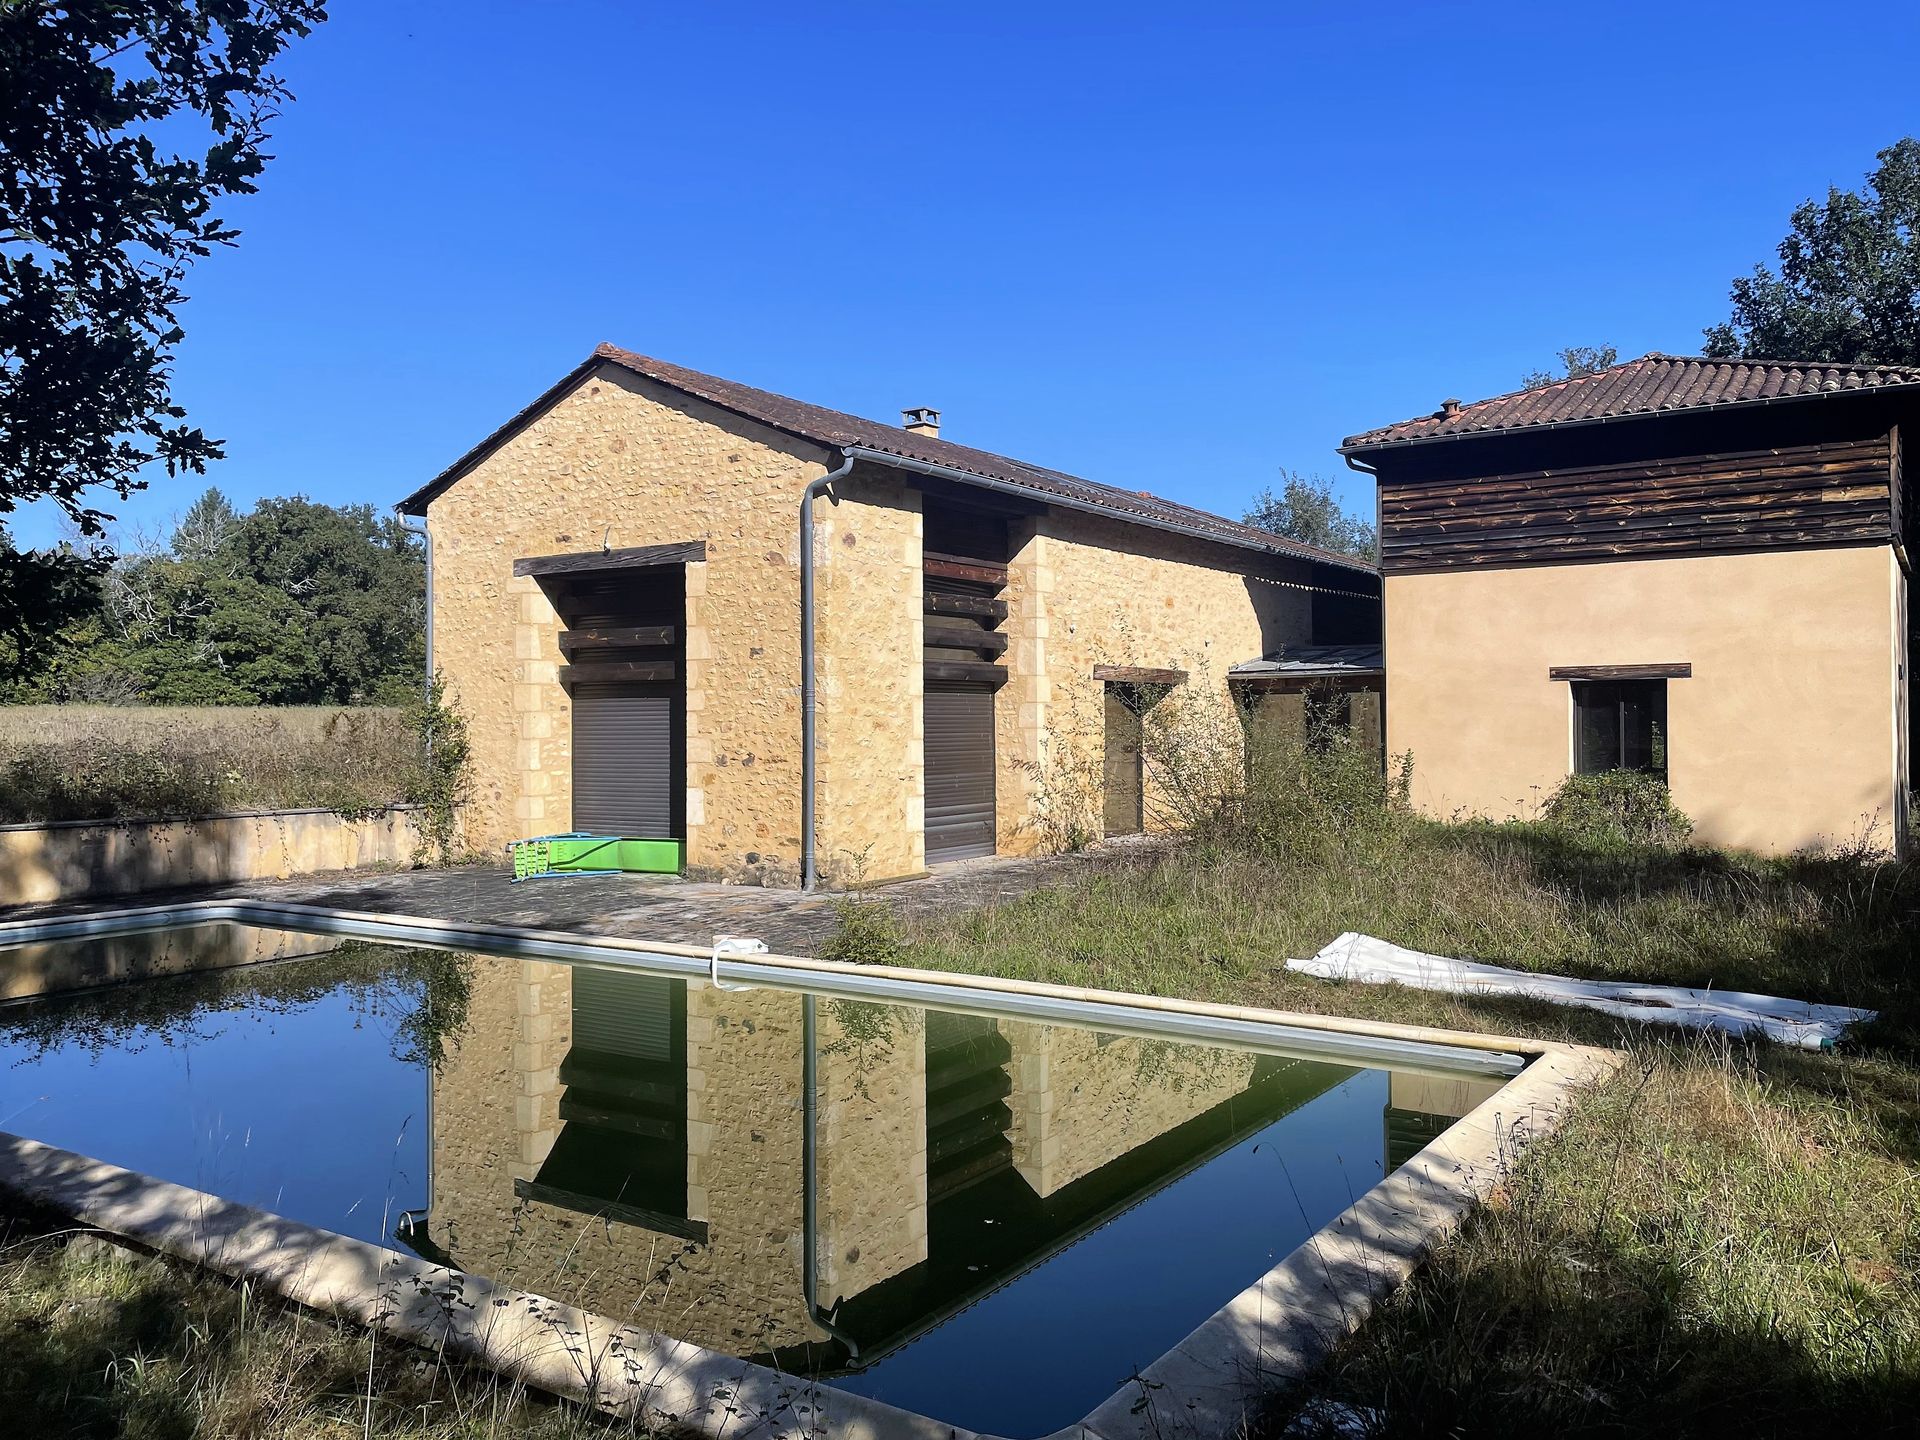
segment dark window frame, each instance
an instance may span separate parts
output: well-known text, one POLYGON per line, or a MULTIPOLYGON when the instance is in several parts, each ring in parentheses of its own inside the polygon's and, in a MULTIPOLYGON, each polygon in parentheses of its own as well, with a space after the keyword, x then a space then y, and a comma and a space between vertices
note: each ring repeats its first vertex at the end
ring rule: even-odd
POLYGON ((1627 770, 1668 778, 1671 763, 1667 679, 1638 678, 1570 681, 1573 736, 1573 773, 1582 775, 1627 770), (1611 737, 1606 734, 1607 712, 1611 712, 1611 737))

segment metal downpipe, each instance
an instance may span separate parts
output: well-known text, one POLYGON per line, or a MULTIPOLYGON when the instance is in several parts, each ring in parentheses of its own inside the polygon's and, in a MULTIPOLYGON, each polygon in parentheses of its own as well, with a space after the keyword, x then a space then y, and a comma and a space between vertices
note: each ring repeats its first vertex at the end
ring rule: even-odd
POLYGON ((434 605, 434 551, 432 534, 423 519, 418 521, 403 517, 401 523, 406 532, 420 536, 423 542, 425 561, 425 684, 429 700, 435 668, 434 605))
POLYGON ((855 462, 851 451, 843 450, 839 466, 806 485, 800 501, 800 647, 802 714, 802 755, 801 890, 815 890, 818 880, 816 845, 816 761, 817 705, 815 638, 815 568, 813 504, 821 494, 830 495, 831 484, 849 475, 855 462))

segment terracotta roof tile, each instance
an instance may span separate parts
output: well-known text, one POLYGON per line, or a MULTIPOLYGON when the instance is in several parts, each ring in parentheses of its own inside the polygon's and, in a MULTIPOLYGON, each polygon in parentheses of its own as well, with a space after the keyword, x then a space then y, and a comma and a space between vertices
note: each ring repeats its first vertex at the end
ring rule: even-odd
POLYGON ((1920 368, 1673 356, 1654 353, 1595 373, 1464 405, 1451 415, 1439 412, 1349 436, 1340 449, 1350 454, 1424 441, 1501 433, 1546 425, 1816 396, 1834 393, 1920 385, 1920 368))

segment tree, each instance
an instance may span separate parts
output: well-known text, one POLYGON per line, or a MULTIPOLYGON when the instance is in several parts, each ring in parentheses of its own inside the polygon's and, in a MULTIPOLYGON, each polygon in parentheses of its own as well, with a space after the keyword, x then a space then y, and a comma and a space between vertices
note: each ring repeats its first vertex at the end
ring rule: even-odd
POLYGON ((1882 151, 1862 193, 1830 188, 1824 205, 1809 198, 1792 212, 1790 233, 1778 247, 1780 266, 1777 274, 1763 265, 1732 283, 1732 318, 1705 331, 1709 355, 1920 366, 1920 140, 1909 137, 1882 151))
POLYGON ((1618 353, 1615 346, 1572 346, 1556 352, 1564 373, 1537 370, 1528 373, 1523 380, 1523 388, 1531 390, 1566 380, 1600 372, 1618 363, 1618 353))
MULTIPOLYGON (((0 523, 21 501, 51 500, 85 538, 98 537, 110 516, 92 502, 98 495, 123 499, 143 485, 142 469, 157 462, 170 474, 201 473, 221 445, 187 423, 169 388, 184 278, 194 262, 238 235, 212 208, 223 198, 252 192, 266 161, 268 129, 288 91, 267 69, 287 44, 326 18, 319 0, 0 0, 0 318, 0 523)), ((27 554, 0 542, 0 617, 14 617, 0 663, 27 664, 36 641, 66 623, 95 597, 108 556, 95 546, 27 554)))
POLYGON ((417 536, 369 506, 328 507, 298 497, 266 500, 243 516, 216 490, 208 490, 166 536, 141 536, 116 559, 104 578, 101 612, 69 623, 48 645, 35 675, 0 691, 15 701, 94 699, 172 704, 301 704, 404 703, 418 694, 424 662, 424 552, 417 536))
POLYGON ((1277 496, 1270 487, 1262 490, 1243 519, 1246 524, 1326 550, 1369 560, 1377 557, 1377 538, 1372 521, 1345 512, 1333 494, 1331 482, 1323 478, 1282 470, 1283 489, 1277 496))

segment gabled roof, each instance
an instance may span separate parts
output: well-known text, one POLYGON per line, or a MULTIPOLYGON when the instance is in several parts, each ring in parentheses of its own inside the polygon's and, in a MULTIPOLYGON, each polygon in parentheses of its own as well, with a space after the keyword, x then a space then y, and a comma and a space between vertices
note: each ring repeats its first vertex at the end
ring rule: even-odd
POLYGON ((579 366, 425 486, 399 503, 402 513, 421 515, 429 504, 597 366, 606 362, 784 433, 829 448, 856 446, 957 472, 957 480, 972 475, 1024 493, 1037 501, 1062 501, 1125 522, 1196 535, 1236 547, 1294 557, 1372 574, 1373 565, 1142 492, 1128 491, 747 386, 603 343, 579 366))
POLYGON ((1601 371, 1436 412, 1348 437, 1340 452, 1349 455, 1421 442, 1510 432, 1540 426, 1592 422, 1628 416, 1813 399, 1843 393, 1920 386, 1920 369, 1910 367, 1672 356, 1655 352, 1601 371))

